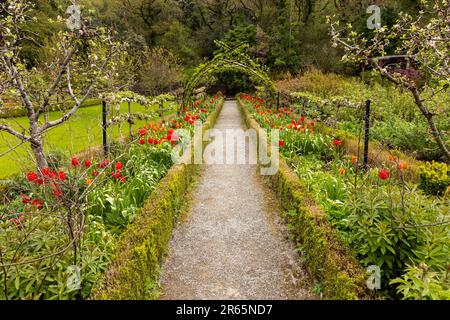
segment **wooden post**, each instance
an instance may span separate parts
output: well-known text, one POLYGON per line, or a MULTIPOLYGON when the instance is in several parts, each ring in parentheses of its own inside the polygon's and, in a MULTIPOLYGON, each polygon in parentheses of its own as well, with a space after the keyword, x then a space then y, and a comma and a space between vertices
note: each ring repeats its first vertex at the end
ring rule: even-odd
POLYGON ((160 107, 159 112, 161 120, 164 122, 164 106, 163 102, 160 102, 160 107))
POLYGON ((102 128, 103 146, 104 156, 107 157, 109 153, 107 142, 107 105, 105 100, 103 98, 102 100, 102 128))
POLYGON ((368 166, 368 161, 369 141, 370 121, 370 113, 371 101, 370 99, 366 101, 364 122, 365 120, 364 129, 364 135, 365 133, 364 140, 364 155, 363 164, 366 169, 368 166))
POLYGON ((278 90, 277 95, 277 112, 279 110, 280 104, 280 93, 278 90))
POLYGON ((131 100, 128 100, 128 115, 129 129, 129 133, 131 137, 132 135, 132 126, 133 122, 132 124, 131 113, 131 100))

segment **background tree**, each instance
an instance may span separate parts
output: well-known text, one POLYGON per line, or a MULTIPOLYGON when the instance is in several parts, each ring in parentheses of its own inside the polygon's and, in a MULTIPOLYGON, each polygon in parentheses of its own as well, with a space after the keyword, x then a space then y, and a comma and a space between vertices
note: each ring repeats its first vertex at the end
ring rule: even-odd
POLYGON ((341 28, 338 20, 330 20, 330 31, 334 46, 346 50, 343 60, 366 64, 396 85, 407 90, 413 95, 415 103, 420 111, 427 121, 434 139, 446 158, 450 160, 450 149, 435 121, 435 117, 449 111, 441 108, 434 108, 428 103, 436 94, 447 91, 450 85, 450 0, 437 0, 432 4, 423 3, 427 11, 422 11, 414 17, 406 13, 402 13, 394 26, 390 27, 385 26, 376 30, 373 38, 368 38, 352 30, 351 24, 341 28))
POLYGON ((154 96, 174 90, 176 85, 180 83, 182 79, 182 74, 179 59, 170 52, 162 48, 155 48, 151 49, 147 48, 140 53, 140 57, 138 59, 139 70, 137 70, 137 80, 134 89, 135 91, 148 96, 154 96))

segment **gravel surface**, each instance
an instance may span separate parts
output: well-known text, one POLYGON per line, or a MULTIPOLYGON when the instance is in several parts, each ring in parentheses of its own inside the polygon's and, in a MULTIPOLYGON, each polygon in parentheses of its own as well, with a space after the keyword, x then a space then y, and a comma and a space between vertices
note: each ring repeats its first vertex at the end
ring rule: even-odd
MULTIPOLYGON (((161 299, 314 299, 306 272, 298 263, 298 257, 290 240, 286 239, 288 232, 279 220, 280 209, 274 195, 268 190, 260 179, 258 168, 253 165, 205 165, 205 170, 193 195, 193 206, 185 221, 181 222, 174 231, 169 247, 169 255, 163 266, 160 280, 163 292, 161 299)), ((244 128, 241 115, 235 101, 227 101, 219 117, 215 129, 244 128)))

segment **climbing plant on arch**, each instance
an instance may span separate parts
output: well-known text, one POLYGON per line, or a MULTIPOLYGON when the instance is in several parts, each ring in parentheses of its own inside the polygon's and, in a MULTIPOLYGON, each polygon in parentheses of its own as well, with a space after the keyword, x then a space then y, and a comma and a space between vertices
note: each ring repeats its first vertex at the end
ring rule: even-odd
POLYGON ((251 79, 264 87, 272 96, 276 91, 275 86, 268 75, 266 68, 259 64, 247 54, 248 50, 248 44, 242 44, 235 47, 231 47, 220 41, 216 40, 215 42, 218 47, 222 49, 220 52, 215 55, 213 59, 206 63, 198 66, 186 85, 183 97, 184 105, 188 105, 191 101, 193 93, 200 83, 209 81, 213 79, 213 75, 225 71, 233 70, 242 72, 250 76, 251 79))

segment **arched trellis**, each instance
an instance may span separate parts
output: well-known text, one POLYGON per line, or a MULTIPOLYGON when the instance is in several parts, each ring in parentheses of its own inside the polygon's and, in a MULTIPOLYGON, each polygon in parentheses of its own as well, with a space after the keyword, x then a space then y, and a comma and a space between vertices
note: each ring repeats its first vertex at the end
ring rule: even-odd
POLYGON ((216 44, 222 49, 213 59, 206 63, 199 66, 191 77, 186 85, 183 97, 183 101, 184 105, 188 105, 192 98, 194 91, 202 80, 206 79, 217 73, 230 70, 235 70, 240 71, 248 75, 253 79, 261 84, 269 93, 274 94, 276 90, 274 85, 267 73, 266 69, 253 60, 246 52, 248 51, 248 44, 242 44, 235 47, 231 47, 220 41, 215 41, 216 44))

